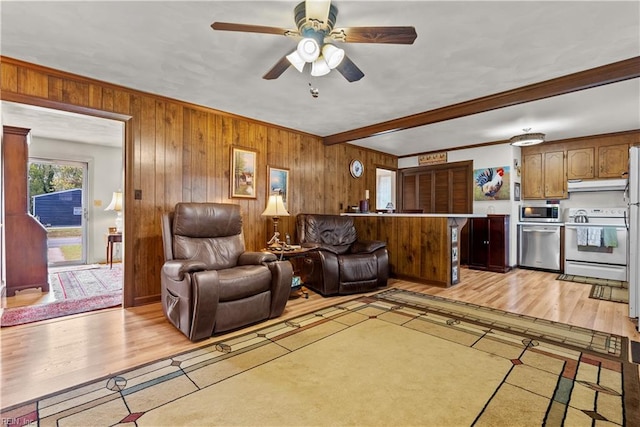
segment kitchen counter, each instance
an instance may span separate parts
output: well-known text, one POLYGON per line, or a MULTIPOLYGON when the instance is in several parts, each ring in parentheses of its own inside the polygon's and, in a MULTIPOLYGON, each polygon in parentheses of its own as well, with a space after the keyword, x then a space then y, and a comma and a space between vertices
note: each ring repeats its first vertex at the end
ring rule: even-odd
POLYGON ((459 260, 460 254, 460 239, 461 231, 469 218, 484 218, 486 214, 454 214, 364 213, 343 213, 342 215, 353 216, 359 238, 365 240, 381 240, 387 242, 391 272, 394 277, 446 287, 459 283, 460 278, 459 260))
POLYGON ((373 216, 377 217, 381 216, 386 217, 415 217, 438 218, 467 218, 486 217, 486 214, 455 214, 445 213, 441 214, 435 213, 436 214, 424 213, 343 213, 340 215, 351 216, 373 216))
POLYGON ((523 225, 542 226, 565 226, 565 222, 555 222, 551 223, 547 222, 525 222, 521 221, 516 224, 518 225, 523 225))

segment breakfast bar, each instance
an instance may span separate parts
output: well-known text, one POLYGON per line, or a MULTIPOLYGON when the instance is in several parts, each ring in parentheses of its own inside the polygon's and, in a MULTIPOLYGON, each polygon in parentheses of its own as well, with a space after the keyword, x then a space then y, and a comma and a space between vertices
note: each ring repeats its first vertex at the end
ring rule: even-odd
POLYGON ((485 217, 485 214, 451 214, 367 213, 346 213, 342 215, 353 216, 359 239, 386 240, 388 249, 391 273, 395 278, 410 280, 445 287, 449 287, 458 283, 460 279, 459 265, 460 253, 460 233, 469 218, 485 217))

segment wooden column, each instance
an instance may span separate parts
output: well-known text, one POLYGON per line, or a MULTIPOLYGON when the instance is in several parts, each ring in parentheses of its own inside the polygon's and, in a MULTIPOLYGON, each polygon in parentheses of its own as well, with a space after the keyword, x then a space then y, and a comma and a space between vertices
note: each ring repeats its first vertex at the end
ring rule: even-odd
POLYGON ((3 130, 2 153, 4 192, 4 220, 6 272, 6 296, 14 296, 16 291, 31 288, 40 287, 44 293, 49 291, 47 264, 47 231, 28 211, 28 143, 29 129, 4 126, 3 130))

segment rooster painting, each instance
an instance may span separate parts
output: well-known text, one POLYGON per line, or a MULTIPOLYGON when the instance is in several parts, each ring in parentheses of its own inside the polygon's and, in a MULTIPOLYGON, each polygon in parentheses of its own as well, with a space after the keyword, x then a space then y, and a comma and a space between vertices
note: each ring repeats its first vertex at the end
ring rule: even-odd
POLYGON ((497 168, 494 172, 494 168, 489 168, 480 172, 476 177, 476 185, 480 188, 482 193, 487 198, 496 200, 498 193, 503 185, 504 168, 497 168))

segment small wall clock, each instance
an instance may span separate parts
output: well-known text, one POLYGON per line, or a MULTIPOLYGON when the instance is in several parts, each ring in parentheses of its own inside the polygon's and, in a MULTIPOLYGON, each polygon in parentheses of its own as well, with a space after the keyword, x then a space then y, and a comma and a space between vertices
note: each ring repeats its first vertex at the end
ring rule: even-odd
POLYGON ((353 159, 355 160, 352 160, 349 167, 350 173, 354 178, 359 178, 363 175, 364 169, 364 167, 361 161, 357 159, 353 159))

